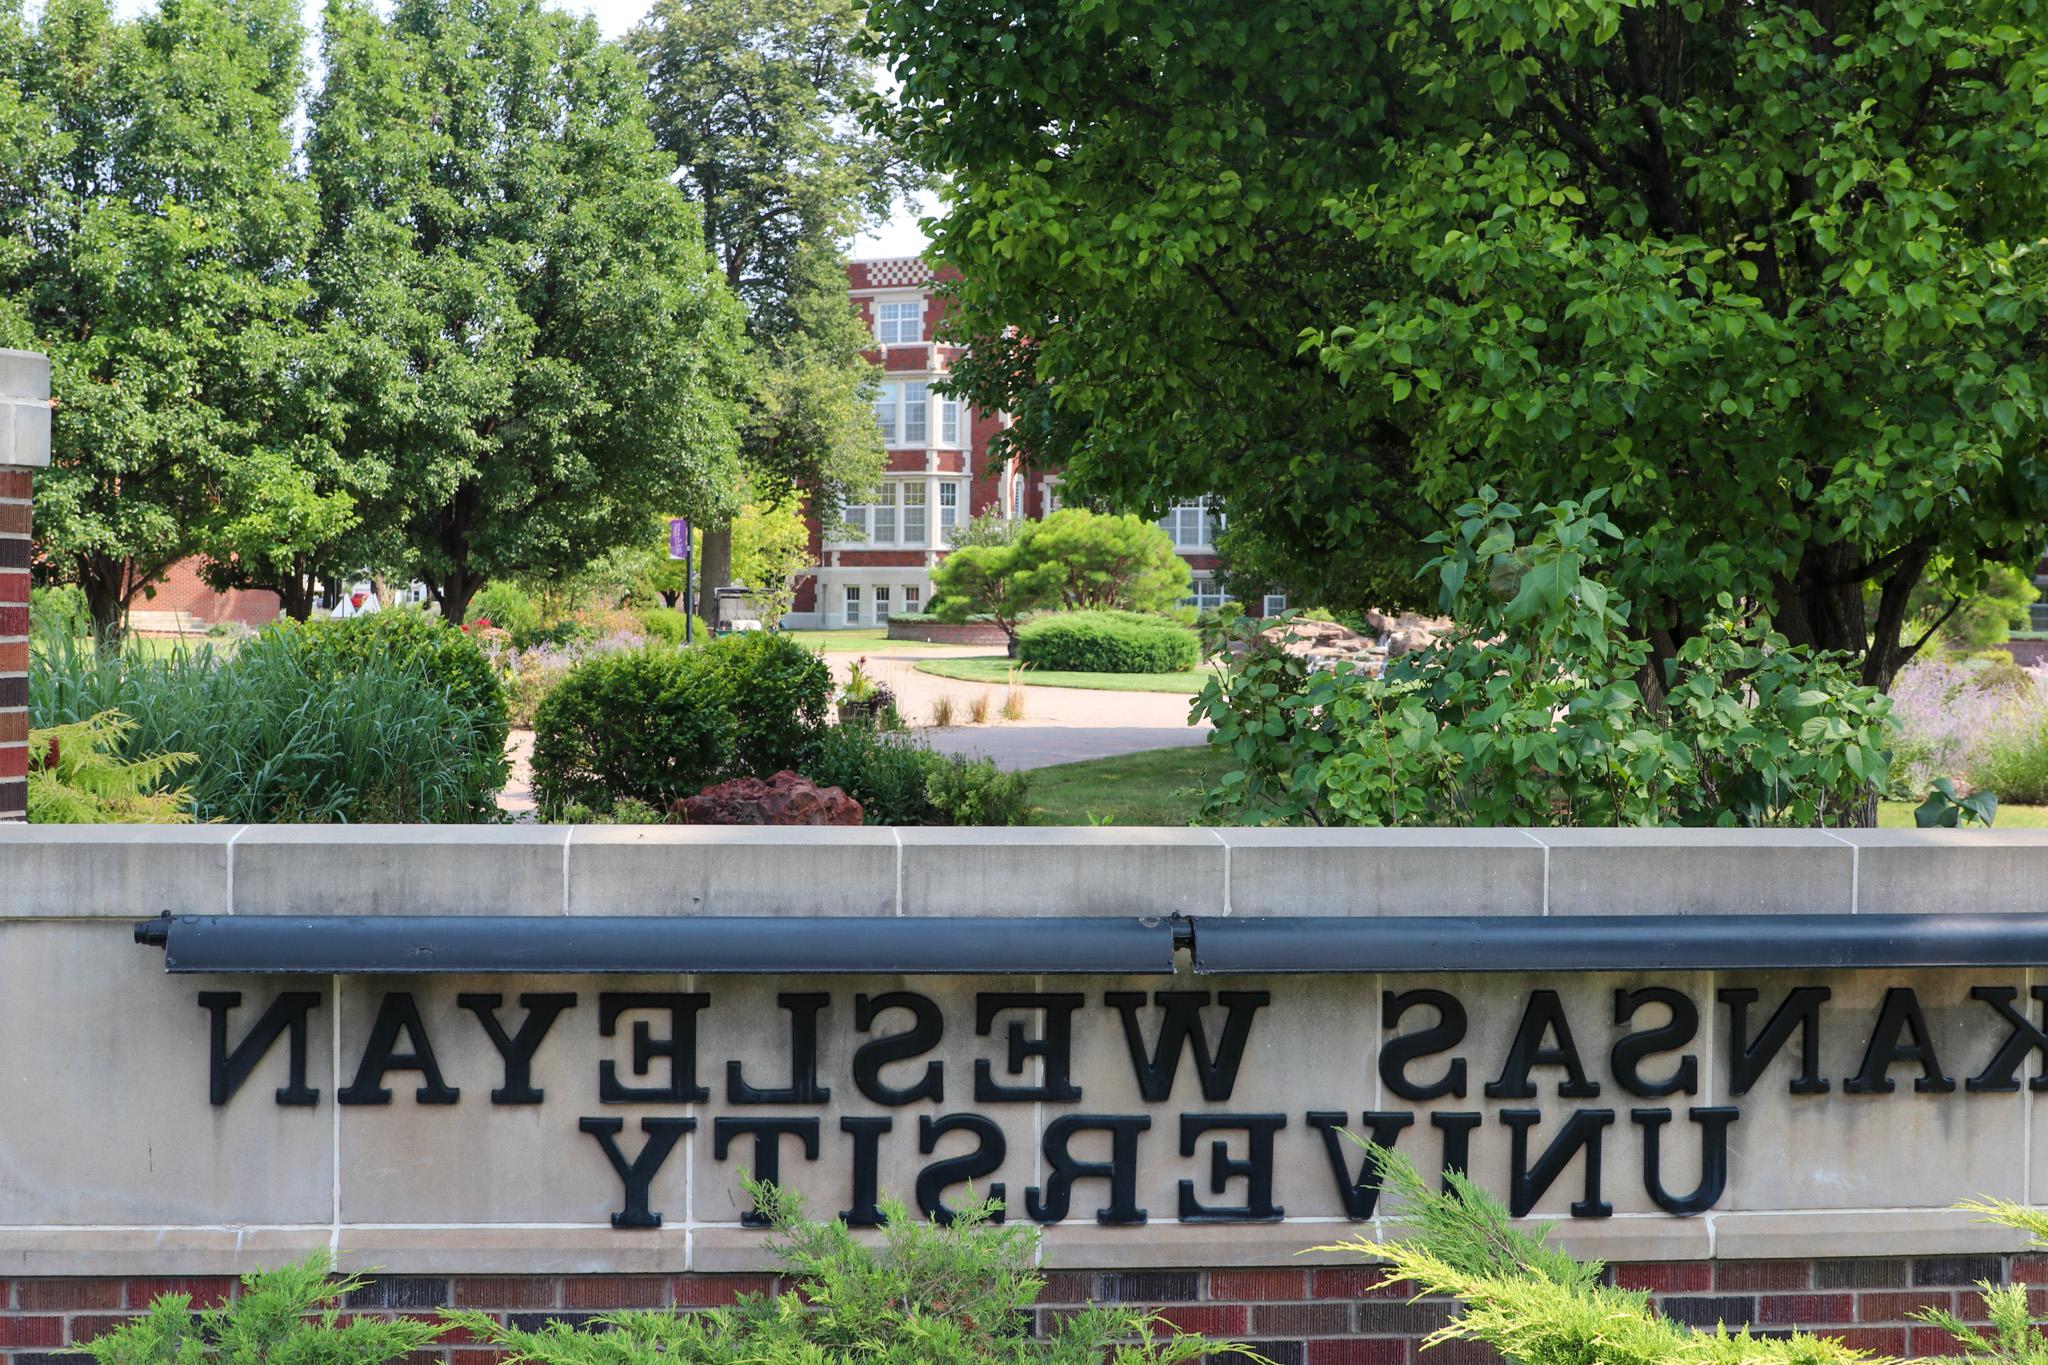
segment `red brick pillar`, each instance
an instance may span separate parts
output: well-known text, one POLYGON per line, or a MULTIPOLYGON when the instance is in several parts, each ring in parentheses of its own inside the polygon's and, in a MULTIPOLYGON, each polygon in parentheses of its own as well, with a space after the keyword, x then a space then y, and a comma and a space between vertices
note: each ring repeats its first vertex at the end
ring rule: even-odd
POLYGON ((37 353, 0 349, 0 822, 26 819, 28 621, 32 470, 49 463, 51 426, 49 361, 37 353))

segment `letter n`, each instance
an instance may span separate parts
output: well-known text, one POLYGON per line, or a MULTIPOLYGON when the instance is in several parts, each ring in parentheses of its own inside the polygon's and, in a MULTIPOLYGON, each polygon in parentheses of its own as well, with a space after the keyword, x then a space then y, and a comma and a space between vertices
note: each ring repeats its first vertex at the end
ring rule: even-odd
POLYGON ((319 1091, 306 1085, 307 1057, 310 1011, 322 1003, 318 992, 285 992, 276 996, 237 1046, 228 1048, 228 1013, 242 1003, 241 992, 199 992, 197 1001, 210 1014, 210 1103, 218 1107, 227 1104, 246 1081, 281 1034, 289 1032, 288 1084, 275 1092, 278 1105, 311 1106, 317 1103, 319 1091))

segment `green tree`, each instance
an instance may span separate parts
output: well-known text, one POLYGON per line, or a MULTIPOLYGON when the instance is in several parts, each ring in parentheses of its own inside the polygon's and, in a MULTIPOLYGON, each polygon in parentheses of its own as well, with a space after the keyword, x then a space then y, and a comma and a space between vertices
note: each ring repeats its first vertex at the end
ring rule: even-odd
POLYGON ((566 571, 644 535, 650 509, 723 518, 734 508, 738 454, 737 403, 746 365, 742 310, 703 244, 698 211, 669 182, 673 162, 653 147, 637 69, 624 51, 601 42, 594 23, 520 0, 400 0, 386 20, 365 0, 329 0, 322 53, 328 79, 313 108, 309 157, 322 225, 312 264, 346 417, 345 457, 390 470, 367 500, 365 520, 400 528, 411 564, 450 619, 461 619, 470 596, 490 577, 566 571))
POLYGON ((993 617, 1015 645, 1017 624, 1026 613, 1047 608, 1164 611, 1188 595, 1190 576, 1186 563, 1174 552, 1170 538, 1157 525, 1133 515, 1100 514, 1081 508, 1064 508, 1041 520, 1022 523, 1008 541, 955 548, 933 571, 932 613, 952 620, 979 613, 993 617))
POLYGON ((292 176, 291 118, 301 92, 304 32, 292 0, 167 0, 135 20, 118 20, 105 0, 51 0, 31 25, 18 4, 0 7, 0 291, 0 332, 51 355, 55 400, 52 467, 37 480, 37 546, 51 576, 82 586, 96 626, 111 636, 170 564, 207 547, 238 511, 266 501, 283 520, 336 515, 303 478, 303 451, 278 397, 305 344, 295 316, 306 288, 295 268, 311 221, 304 187, 292 176))
MULTIPOLYGON (((859 0, 660 0, 628 41, 644 67, 657 142, 680 161, 683 189, 704 206, 703 237, 729 284, 746 303, 760 358, 745 434, 747 459, 764 497, 802 490, 827 514, 871 486, 881 471, 881 447, 872 417, 873 372, 861 353, 873 343, 846 303, 841 250, 864 227, 877 220, 916 182, 889 141, 861 128, 855 114, 872 99, 874 68, 853 50, 863 27, 859 0)), ((731 526, 724 517, 706 518, 701 581, 715 588, 733 577, 731 526)))
POLYGON ((877 0, 868 17, 901 85, 889 130, 951 190, 935 253, 961 270, 959 328, 982 349, 966 379, 979 406, 1012 410, 1027 454, 1064 461, 1071 496, 1158 508, 1175 496, 1214 491, 1304 578, 1377 595, 1390 547, 1402 578, 1481 485, 1526 506, 1612 489, 1611 516, 1648 551, 1614 579, 1659 662, 1710 626, 1722 593, 1760 607, 1791 642, 1856 654, 1863 680, 1882 686, 1912 653, 1911 594, 1936 565, 2031 559, 2048 506, 2040 377, 2048 344, 2048 140, 2040 136, 2048 73, 2043 0, 1919 0, 1849 8, 1811 0, 1766 10, 1722 0, 1527 6, 1495 0, 1344 6, 1277 0, 1252 13, 1221 0, 1019 0, 995 26, 977 0, 877 0))

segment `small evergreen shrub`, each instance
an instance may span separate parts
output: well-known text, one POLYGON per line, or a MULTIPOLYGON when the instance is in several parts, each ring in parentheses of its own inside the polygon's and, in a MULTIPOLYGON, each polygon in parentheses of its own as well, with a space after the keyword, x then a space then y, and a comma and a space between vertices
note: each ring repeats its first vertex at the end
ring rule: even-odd
POLYGON ((939 824, 962 826, 1011 826, 1025 823, 1029 815, 1028 778, 1023 772, 1004 772, 988 759, 968 760, 949 759, 932 767, 926 777, 926 799, 939 824))
POLYGON ((1199 655, 1200 638, 1189 628, 1158 617, 1118 611, 1077 611, 1046 615, 1027 622, 1018 630, 1019 658, 1029 667, 1054 671, 1117 673, 1167 673, 1194 669, 1199 655))
POLYGON ((122 757, 123 742, 136 726, 117 711, 105 711, 82 720, 29 732, 26 816, 31 823, 190 823, 190 793, 172 785, 173 774, 192 760, 190 753, 161 753, 133 759, 122 757))
POLYGON ((727 671, 711 651, 651 646, 587 659, 573 667, 541 702, 535 715, 534 788, 539 808, 553 816, 573 804, 606 813, 620 798, 633 798, 661 810, 726 775, 737 749, 738 729, 727 671))
POLYGON ((558 1322, 527 1332, 472 1310, 447 1313, 450 1322, 477 1341, 538 1365, 1040 1365, 1170 1365, 1204 1358, 1260 1360, 1245 1349, 1180 1331, 1160 1316, 1120 1304, 1100 1305, 1051 1320, 1044 1340, 1029 1334, 1030 1311, 1045 1281, 1032 1267, 1038 1232, 1026 1224, 995 1224, 995 1201, 959 1209, 948 1223, 913 1220, 899 1202, 882 1201, 885 1223, 876 1241, 857 1241, 842 1222, 806 1223, 796 1196, 749 1182, 756 1207, 772 1221, 775 1252, 794 1290, 772 1297, 744 1295, 735 1306, 704 1311, 637 1311, 600 1315, 594 1332, 558 1322))
POLYGON ((1868 1358, 1834 1340, 1794 1332, 1782 1338, 1754 1338, 1746 1329, 1701 1331, 1661 1317, 1647 1293, 1602 1284, 1603 1264, 1579 1260, 1548 1244, 1545 1234, 1516 1229, 1502 1204, 1459 1171, 1446 1171, 1447 1190, 1432 1189, 1406 1157, 1375 1145, 1369 1151, 1398 1222, 1415 1230, 1405 1241, 1382 1243, 1360 1238, 1314 1250, 1350 1252, 1385 1263, 1382 1287, 1407 1281, 1417 1294, 1457 1298, 1463 1311, 1427 1339, 1426 1346, 1461 1340, 1481 1342, 1509 1360, 1562 1365, 1848 1365, 1868 1358))
POLYGON ((171 1293, 155 1297, 146 1313, 72 1349, 105 1365, 244 1365, 247 1361, 296 1365, 383 1365, 429 1347, 448 1329, 443 1323, 402 1318, 395 1320, 340 1312, 344 1296, 366 1284, 360 1277, 330 1278, 324 1253, 304 1261, 242 1276, 240 1294, 218 1307, 194 1311, 189 1294, 171 1293))
POLYGON ((833 677, 820 654, 779 633, 753 631, 733 633, 707 643, 707 652, 725 678, 736 725, 732 774, 765 777, 781 770, 803 771, 810 765, 827 724, 834 693, 833 677))

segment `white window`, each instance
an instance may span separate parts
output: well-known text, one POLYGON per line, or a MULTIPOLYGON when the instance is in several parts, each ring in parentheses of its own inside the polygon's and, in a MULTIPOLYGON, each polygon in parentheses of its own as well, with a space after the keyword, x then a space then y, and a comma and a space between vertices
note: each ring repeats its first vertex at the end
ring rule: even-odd
POLYGON ((861 617, 861 591, 858 585, 849 584, 844 587, 846 624, 859 624, 861 617))
POLYGON ((1025 481, 1022 474, 1013 475, 1011 498, 1011 517, 1015 519, 1022 518, 1025 514, 1025 481))
POLYGON ((960 404, 956 397, 942 395, 940 399, 940 433, 938 445, 957 449, 961 444, 960 404))
POLYGON ((919 342, 922 338, 921 302, 916 300, 906 301, 881 301, 876 304, 876 333, 878 341, 883 345, 919 342))
POLYGON ((900 385, 885 383, 878 386, 874 403, 874 409, 879 430, 885 445, 896 445, 900 390, 900 385))
POLYGON ((880 494, 880 501, 870 506, 871 525, 870 544, 894 544, 897 540, 897 509, 894 501, 897 486, 884 484, 880 494))
POLYGON ((877 624, 886 624, 890 616, 891 600, 891 588, 886 585, 878 585, 873 588, 874 608, 874 619, 877 624))
POLYGON ((1266 617, 1271 617, 1279 615, 1287 609, 1287 598, 1285 594, 1268 593, 1263 596, 1262 615, 1266 617))
POLYGON ((1191 580, 1191 594, 1182 599, 1182 605, 1191 606, 1199 610, 1208 610, 1220 607, 1227 599, 1217 579, 1211 574, 1195 574, 1191 580))
POLYGON ((904 586, 904 607, 906 614, 918 614, 921 598, 920 585, 910 584, 904 586))
POLYGON ((941 544, 951 545, 952 534, 958 525, 959 505, 959 484, 947 482, 939 485, 938 524, 941 544))
POLYGON ((1208 509, 1208 499, 1203 499, 1175 505, 1158 523, 1169 535, 1175 548, 1179 550, 1206 550, 1213 547, 1215 533, 1220 527, 1224 518, 1208 509))
POLYGON ((901 385, 902 429, 900 444, 910 446, 924 446, 928 440, 929 386, 926 381, 907 381, 901 385))
POLYGON ((903 543, 910 545, 924 545, 927 539, 927 491, 924 482, 909 482, 900 485, 902 507, 901 526, 903 543))

